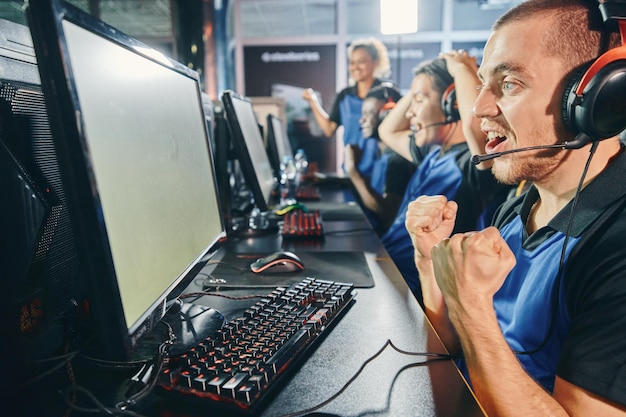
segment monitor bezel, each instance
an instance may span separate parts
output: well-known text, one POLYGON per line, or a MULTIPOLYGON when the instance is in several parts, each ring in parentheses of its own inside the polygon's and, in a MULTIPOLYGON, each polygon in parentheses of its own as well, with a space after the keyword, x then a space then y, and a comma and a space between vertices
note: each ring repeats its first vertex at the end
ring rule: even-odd
POLYGON ((273 114, 268 113, 266 117, 266 134, 267 150, 277 177, 280 177, 281 168, 280 167, 283 157, 286 156, 293 159, 294 157, 293 150, 289 141, 286 128, 282 119, 273 114), (287 152, 286 151, 282 156, 280 150, 279 139, 287 152), (281 132, 277 134, 275 126, 275 123, 279 124, 281 132))
POLYGON ((204 122, 199 75, 194 71, 70 4, 60 0, 29 0, 26 11, 37 56, 46 57, 38 60, 41 83, 49 115, 51 131, 55 140, 54 146, 58 153, 61 176, 67 188, 68 208, 78 241, 78 254, 86 274, 90 276, 90 300, 85 300, 91 318, 94 322, 98 347, 95 355, 104 359, 117 360, 130 360, 142 337, 149 333, 166 312, 167 301, 178 296, 194 277, 209 253, 215 251, 226 236, 223 217, 220 212, 221 231, 185 270, 159 298, 130 334, 126 324, 105 222, 99 214, 101 206, 97 191, 93 169, 90 165, 89 149, 80 104, 72 70, 63 24, 66 20, 188 78, 196 83, 198 91, 198 113, 201 117, 216 194, 219 202, 219 191, 215 182, 215 171, 209 133, 204 122))
MULTIPOLYGON (((260 212, 266 213, 270 211, 273 189, 266 195, 264 194, 258 177, 255 168, 245 136, 245 134, 250 134, 257 135, 265 152, 264 155, 259 155, 256 157, 266 158, 268 166, 272 167, 260 129, 252 133, 244 133, 238 119, 237 113, 234 107, 233 100, 238 100, 247 104, 255 116, 255 120, 258 125, 252 102, 250 98, 239 94, 231 90, 225 90, 222 95, 222 101, 228 126, 229 126, 234 149, 247 185, 252 193, 256 206, 260 212)), ((277 178, 272 168, 272 174, 274 185, 276 182, 277 178)))

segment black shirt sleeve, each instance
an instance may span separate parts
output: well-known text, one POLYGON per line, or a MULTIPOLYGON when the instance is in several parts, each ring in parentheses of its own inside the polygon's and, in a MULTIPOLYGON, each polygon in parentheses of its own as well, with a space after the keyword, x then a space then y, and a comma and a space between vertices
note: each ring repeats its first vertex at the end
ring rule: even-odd
POLYGON ((405 192, 408 183, 417 166, 395 152, 391 151, 392 152, 389 158, 386 174, 385 193, 390 194, 394 194, 402 196, 405 192))
POLYGON ((491 224, 493 213, 504 200, 508 193, 510 186, 499 183, 490 170, 478 170, 471 161, 471 153, 467 143, 452 145, 451 149, 458 148, 463 149, 457 153, 457 164, 462 173, 463 182, 454 199, 459 205, 454 233, 476 230, 484 224, 491 224))
POLYGON ((415 143, 414 135, 412 133, 410 136, 409 147, 410 153, 413 160, 413 164, 418 167, 419 165, 429 153, 433 150, 435 145, 430 144, 419 146, 415 143))
POLYGON ((584 235, 585 243, 577 245, 570 257, 565 273, 564 284, 568 310, 571 318, 571 326, 560 355, 556 374, 574 384, 618 403, 626 406, 626 248, 623 242, 626 231, 626 214, 623 209, 626 204, 622 201, 619 212, 604 216, 607 221, 594 224, 584 235))

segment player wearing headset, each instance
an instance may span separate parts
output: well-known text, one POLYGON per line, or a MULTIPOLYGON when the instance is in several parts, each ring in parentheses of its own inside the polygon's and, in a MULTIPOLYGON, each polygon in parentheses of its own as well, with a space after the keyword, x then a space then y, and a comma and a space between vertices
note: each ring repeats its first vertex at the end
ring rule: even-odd
POLYGON ((372 88, 363 101, 362 115, 359 121, 363 135, 362 143, 350 145, 346 145, 344 153, 344 167, 350 178, 365 212, 376 231, 381 235, 388 228, 396 213, 409 180, 415 168, 413 164, 398 155, 381 141, 378 132, 378 126, 401 97, 400 91, 389 82, 382 85, 372 88))
MULTIPOLYGON (((533 184, 527 193, 502 205, 492 226, 477 232, 452 234, 458 205, 443 196, 423 196, 410 204, 405 224, 413 240, 427 315, 451 353, 463 354, 460 362, 488 416, 626 416, 626 219, 626 155, 617 135, 626 125, 623 103, 626 96, 626 48, 619 46, 619 34, 610 32, 601 15, 611 16, 610 1, 598 3, 581 0, 527 0, 509 10, 495 24, 479 72, 482 86, 473 108, 487 137, 486 152, 494 157, 492 170, 499 180, 513 184, 527 179, 533 184)), ((623 39, 626 34, 626 20, 619 21, 623 39)))
POLYGON ((402 99, 381 124, 379 131, 382 140, 396 152, 414 163, 417 167, 406 189, 401 205, 393 222, 382 238, 383 244, 416 297, 421 300, 419 280, 413 257, 413 249, 410 237, 404 225, 408 204, 422 194, 441 194, 458 203, 460 215, 455 225, 455 231, 475 230, 480 219, 488 205, 493 199, 508 192, 508 188, 498 183, 489 170, 491 160, 477 166, 471 163, 472 153, 484 153, 484 135, 480 130, 479 121, 471 116, 471 106, 478 92, 479 81, 476 75, 476 60, 464 51, 451 51, 434 60, 424 62, 415 69, 410 93, 402 99))

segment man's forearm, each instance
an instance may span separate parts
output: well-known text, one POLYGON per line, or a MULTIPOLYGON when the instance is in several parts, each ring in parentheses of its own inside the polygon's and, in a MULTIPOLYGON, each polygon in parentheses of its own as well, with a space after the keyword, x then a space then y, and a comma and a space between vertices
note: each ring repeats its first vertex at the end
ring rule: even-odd
POLYGON ((423 300, 423 304, 426 315, 438 334, 450 354, 458 354, 460 351, 460 342, 457 334, 452 324, 449 319, 444 299, 442 293, 437 284, 435 278, 432 260, 423 257, 415 250, 415 263, 418 270, 423 300))

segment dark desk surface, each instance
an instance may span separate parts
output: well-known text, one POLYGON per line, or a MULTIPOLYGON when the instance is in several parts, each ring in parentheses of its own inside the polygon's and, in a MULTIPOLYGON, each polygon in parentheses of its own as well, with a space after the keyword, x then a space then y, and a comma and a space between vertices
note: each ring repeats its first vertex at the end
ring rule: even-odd
MULTIPOLYGON (((324 203, 306 204, 310 208, 326 206, 333 210, 333 220, 324 220, 327 234, 324 240, 313 242, 285 241, 279 236, 229 239, 226 250, 242 253, 255 253, 286 249, 296 251, 363 251, 375 283, 373 288, 359 288, 356 302, 323 342, 263 412, 262 416, 279 416, 313 407, 335 394, 351 378, 370 356, 374 355, 389 339, 400 349, 412 352, 446 352, 397 269, 374 233, 366 230, 369 226, 358 206, 344 202, 341 192, 326 193, 324 203), (346 215, 342 221, 340 214, 343 208, 346 215)), ((318 411, 344 416, 471 416, 484 415, 453 362, 449 360, 434 361, 424 365, 426 357, 404 355, 388 347, 383 353, 367 366, 357 379, 335 400, 318 411)), ((326 279, 341 281, 340 277, 330 276, 326 279)), ((226 316, 230 313, 224 306, 226 316)))
MULTIPOLYGON (((330 215, 324 221, 326 235, 323 240, 309 241, 284 241, 278 235, 249 238, 229 238, 222 250, 243 253, 269 252, 282 249, 297 251, 363 251, 375 284, 374 288, 358 288, 356 301, 336 326, 261 413, 262 417, 273 417, 306 410, 319 404, 337 393, 357 372, 361 366, 389 340, 401 350, 412 352, 430 352, 445 353, 443 346, 426 319, 419 305, 359 208, 343 190, 324 190, 323 201, 306 204, 310 208, 319 208, 330 215)), ((447 359, 427 362, 427 357, 402 354, 388 347, 376 359, 369 363, 349 387, 338 398, 317 411, 340 416, 410 416, 471 417, 484 415, 467 385, 453 362, 447 359)), ((195 417, 215 415, 209 406, 205 407, 194 404, 181 404, 157 395, 152 395, 132 409, 142 416, 175 417, 195 417)), ((106 371, 92 370, 87 372, 102 385, 95 394, 107 404, 114 404, 123 389, 106 371)), ((238 317, 251 301, 234 301, 212 296, 204 296, 194 301, 216 308, 228 318, 238 317)), ((39 412, 46 400, 40 389, 33 387, 39 399, 33 402, 31 394, 24 400, 23 415, 34 415, 25 409, 34 407, 39 412)), ((202 290, 202 279, 192 281, 187 291, 202 290)), ((237 295, 260 292, 250 289, 228 290, 228 294, 237 295)), ((49 406, 42 415, 63 415, 52 411, 49 406)), ((58 394, 50 393, 50 403, 58 402, 58 394)), ((216 264, 206 265, 203 272, 211 272, 216 264)), ((339 281, 342 277, 318 277, 339 281)), ((73 411, 72 416, 91 415, 73 411)), ((77 375, 77 379, 81 382, 84 375, 77 375)), ((126 382, 132 374, 124 376, 126 382)))

